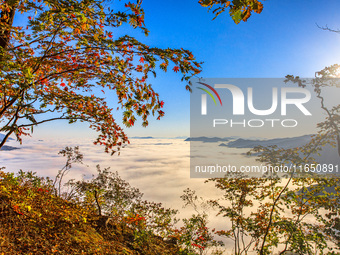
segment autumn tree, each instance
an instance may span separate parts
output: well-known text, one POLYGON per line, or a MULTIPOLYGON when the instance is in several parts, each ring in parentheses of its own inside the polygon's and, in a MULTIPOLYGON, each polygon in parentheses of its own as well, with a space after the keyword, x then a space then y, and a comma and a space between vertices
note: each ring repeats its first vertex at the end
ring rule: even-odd
MULTIPOLYGON (((119 107, 123 110, 123 124, 129 127, 135 124, 137 116, 141 116, 143 127, 148 126, 148 116, 155 115, 159 120, 164 114, 162 108, 164 104, 147 80, 150 75, 156 76, 156 71, 171 69, 182 74, 182 81, 189 81, 190 77, 201 73, 201 63, 197 62, 190 51, 183 49, 162 49, 149 46, 128 35, 117 37, 116 31, 126 24, 147 35, 148 31, 144 23, 144 11, 141 6, 141 1, 125 3, 124 7, 118 8, 108 2, 96 0, 65 1, 61 0, 0 0, 0 15, 0 131, 6 135, 0 144, 0 148, 4 145, 10 135, 14 134, 20 142, 23 136, 32 134, 34 126, 56 120, 67 120, 70 124, 78 121, 87 122, 91 128, 99 133, 95 143, 105 145, 105 151, 113 153, 129 140, 120 125, 118 125, 109 106, 105 93, 112 91, 117 95, 119 107), (15 14, 18 18, 13 24, 15 14)), ((236 23, 247 20, 252 11, 260 13, 263 5, 257 0, 247 1, 199 1, 202 6, 211 8, 219 4, 217 15, 228 8, 232 17, 236 23)), ((185 88, 190 90, 189 83, 185 88)))
POLYGON ((325 178, 321 177, 317 178, 243 178, 239 177, 209 179, 209 182, 214 182, 216 188, 224 192, 220 199, 207 200, 217 211, 219 217, 219 225, 215 233, 232 242, 233 254, 237 255, 253 253, 262 254, 300 254, 338 254, 339 250, 338 242, 339 198, 339 188, 329 191, 339 183, 339 179, 325 178))
POLYGON ((150 74, 156 75, 157 68, 167 71, 169 64, 173 63, 173 71, 182 73, 182 80, 188 81, 191 76, 200 73, 200 63, 196 62, 191 52, 183 49, 163 49, 150 47, 127 35, 117 38, 114 30, 126 23, 147 35, 148 31, 144 25, 144 12, 139 3, 126 3, 124 10, 114 10, 106 6, 105 2, 96 0, 70 1, 1 1, 1 28, 0 77, 2 86, 0 91, 1 101, 0 115, 1 121, 0 131, 6 134, 1 146, 12 133, 21 141, 21 137, 32 132, 34 126, 49 121, 65 119, 72 123, 78 121, 88 122, 91 128, 100 133, 95 143, 106 145, 104 150, 113 152, 128 140, 124 132, 115 120, 104 96, 106 89, 114 91, 117 95, 120 106, 124 111, 123 122, 127 127, 134 125, 137 115, 142 117, 144 127, 148 125, 147 117, 151 114, 161 118, 165 113, 161 110, 163 103, 147 81, 150 74), (17 24, 13 24, 14 12, 23 19, 17 24), (29 19, 27 24, 23 25, 25 19, 29 19))

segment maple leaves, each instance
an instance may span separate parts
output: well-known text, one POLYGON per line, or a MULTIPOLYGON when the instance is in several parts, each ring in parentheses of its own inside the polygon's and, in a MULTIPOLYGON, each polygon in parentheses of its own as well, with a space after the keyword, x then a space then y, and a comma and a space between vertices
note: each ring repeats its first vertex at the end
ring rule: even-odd
POLYGON ((177 66, 176 65, 173 69, 173 71, 177 73, 179 71, 179 67, 177 66))
POLYGON ((218 6, 212 11, 215 15, 214 19, 229 8, 229 13, 232 18, 236 24, 238 24, 242 21, 246 22, 251 15, 252 11, 253 12, 260 14, 261 13, 263 9, 263 5, 260 0, 234 0, 230 1, 222 0, 200 0, 199 3, 204 7, 208 7, 210 11, 213 7, 214 5, 218 6))
MULTIPOLYGON (((147 81, 150 75, 155 76, 159 69, 166 71, 169 65, 174 64, 173 72, 181 72, 183 82, 201 72, 200 63, 196 62, 191 52, 183 49, 163 49, 151 47, 127 35, 117 38, 113 38, 113 31, 126 22, 134 28, 142 30, 144 34, 148 33, 144 23, 144 12, 139 3, 126 3, 124 12, 110 9, 98 0, 62 2, 58 0, 37 2, 33 0, 25 0, 15 6, 18 15, 31 11, 36 11, 34 17, 30 16, 25 29, 2 20, 0 25, 10 27, 11 39, 1 53, 0 64, 3 68, 0 72, 0 80, 3 84, 0 108, 0 131, 6 133, 6 138, 0 143, 0 148, 12 132, 20 140, 22 134, 31 134, 26 129, 46 122, 58 119, 64 119, 72 123, 79 121, 89 122, 91 128, 100 133, 94 143, 106 146, 104 151, 113 153, 129 140, 122 128, 116 122, 104 94, 93 93, 94 88, 113 90, 116 94, 120 106, 124 111, 122 123, 128 127, 135 125, 138 115, 142 120, 142 126, 148 126, 148 116, 154 115, 159 119, 165 114, 161 109, 164 103, 160 103, 159 96, 147 81), (50 119, 50 113, 55 115, 50 119), (39 116, 40 121, 34 120, 39 116)), ((2 0, 3 6, 9 5, 6 1, 2 0)))

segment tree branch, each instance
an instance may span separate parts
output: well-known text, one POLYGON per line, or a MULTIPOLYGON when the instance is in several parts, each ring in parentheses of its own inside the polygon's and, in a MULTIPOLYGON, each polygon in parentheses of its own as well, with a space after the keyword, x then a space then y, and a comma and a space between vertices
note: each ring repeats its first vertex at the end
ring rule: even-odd
POLYGON ((94 196, 95 200, 98 210, 98 213, 100 217, 101 215, 101 209, 98 199, 97 195, 97 191, 95 188, 94 192, 94 196))

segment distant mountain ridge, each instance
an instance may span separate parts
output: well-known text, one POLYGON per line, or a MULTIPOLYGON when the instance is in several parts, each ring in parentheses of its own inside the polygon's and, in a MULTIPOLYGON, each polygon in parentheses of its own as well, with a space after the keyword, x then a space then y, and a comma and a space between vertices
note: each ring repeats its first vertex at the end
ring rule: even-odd
POLYGON ((137 136, 133 136, 135 137, 131 137, 131 139, 184 139, 188 138, 188 136, 184 136, 170 137, 157 137, 147 136, 143 137, 137 136))
MULTIPOLYGON (((225 143, 219 144, 219 146, 223 146, 231 148, 247 148, 251 149, 257 146, 264 146, 264 147, 276 145, 280 148, 286 149, 304 146, 306 144, 311 141, 313 135, 305 135, 298 137, 283 138, 279 138, 264 140, 256 140, 244 139, 240 138, 236 140, 225 143)), ((320 155, 314 154, 312 155, 319 164, 325 164, 340 165, 340 158, 337 152, 337 150, 330 145, 325 145, 320 152, 320 155)))
MULTIPOLYGON (((303 136, 297 137, 283 138, 279 138, 264 140, 258 140, 244 139, 240 138, 234 141, 230 141, 226 146, 232 148, 253 148, 257 146, 268 146, 277 145, 278 147, 287 148, 292 148, 302 146, 308 143, 311 139, 312 135, 305 135, 303 136)), ((221 146, 223 146, 222 143, 221 146)))
POLYGON ((154 137, 150 136, 143 137, 135 136, 136 137, 131 137, 131 139, 154 139, 154 137))
POLYGON ((232 139, 227 137, 226 138, 212 137, 213 138, 207 137, 190 137, 184 140, 187 141, 200 141, 206 143, 223 142, 229 141, 232 139))

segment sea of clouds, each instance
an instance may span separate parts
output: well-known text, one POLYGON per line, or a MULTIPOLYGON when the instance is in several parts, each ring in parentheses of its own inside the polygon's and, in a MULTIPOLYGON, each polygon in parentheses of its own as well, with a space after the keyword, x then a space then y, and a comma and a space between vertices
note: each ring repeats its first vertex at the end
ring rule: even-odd
MULTIPOLYGON (((210 199, 218 198, 223 194, 214 187, 214 182, 204 183, 206 179, 200 178, 190 178, 190 142, 183 139, 131 139, 131 144, 122 149, 120 155, 111 156, 105 152, 103 147, 93 145, 93 141, 84 139, 40 140, 29 138, 20 145, 14 140, 9 141, 6 145, 20 148, 15 150, 0 150, 0 167, 6 167, 6 171, 17 173, 19 169, 36 172, 41 176, 48 176, 53 178, 65 164, 67 159, 57 153, 67 146, 71 147, 79 146, 80 152, 84 155, 83 164, 75 164, 66 176, 65 181, 69 179, 90 179, 96 172, 96 165, 100 165, 102 169, 109 167, 112 172, 117 171, 122 178, 144 193, 144 199, 151 201, 160 202, 166 207, 171 207, 180 211, 179 218, 189 217, 196 212, 191 208, 182 209, 184 204, 180 197, 185 189, 189 188, 196 191, 199 196, 210 199)), ((234 162, 238 161, 244 164, 256 164, 255 157, 245 157, 245 153, 250 148, 232 148, 219 146, 220 157, 228 157, 234 162)), ((229 228, 231 223, 220 217, 215 217, 216 213, 210 209, 206 211, 209 215, 210 227, 225 230, 229 228)), ((214 148, 202 155, 202 159, 209 157, 210 153, 217 153, 214 148)), ((210 144, 215 148, 219 143, 210 144)), ((227 247, 233 243, 226 241, 227 247)))
POLYGON ((190 178, 190 143, 181 139, 131 139, 131 144, 122 149, 120 155, 116 155, 111 156, 105 152, 103 147, 93 145, 91 140, 47 140, 27 139, 20 145, 14 141, 9 141, 7 145, 20 148, 18 150, 0 151, 0 165, 6 167, 6 171, 14 172, 18 172, 19 169, 36 172, 41 176, 47 176, 54 177, 57 173, 65 164, 67 159, 57 153, 67 146, 79 146, 80 152, 84 154, 83 164, 74 164, 72 168, 66 176, 65 180, 72 179, 91 178, 92 174, 96 174, 96 165, 99 164, 103 168, 110 167, 110 171, 117 171, 121 177, 127 181, 133 186, 139 188, 144 195, 145 199, 157 202, 161 202, 167 206, 180 209, 182 205, 180 197, 183 193, 183 190, 189 187, 205 195, 210 195, 214 196, 219 192, 210 184, 204 184, 204 179, 196 179, 190 178))

